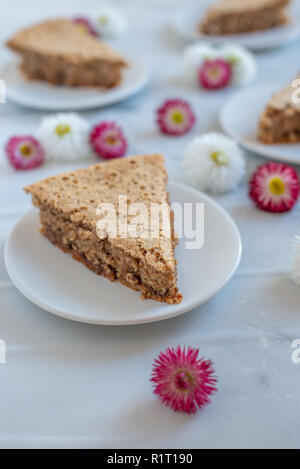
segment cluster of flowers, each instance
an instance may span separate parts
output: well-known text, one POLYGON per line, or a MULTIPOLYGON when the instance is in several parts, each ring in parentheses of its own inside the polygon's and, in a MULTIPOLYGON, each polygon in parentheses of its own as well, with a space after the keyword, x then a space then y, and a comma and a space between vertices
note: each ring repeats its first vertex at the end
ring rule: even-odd
POLYGON ((184 65, 185 73, 191 83, 196 83, 202 88, 214 90, 223 88, 229 85, 236 86, 242 86, 248 84, 255 76, 257 72, 256 62, 254 56, 248 51, 242 47, 228 44, 218 48, 206 43, 200 43, 189 46, 184 53, 184 65))
POLYGON ((76 114, 70 113, 66 114, 59 114, 52 117, 45 117, 37 131, 35 136, 14 136, 10 138, 5 147, 7 156, 11 164, 18 170, 26 170, 36 168, 43 164, 45 160, 71 160, 87 158, 94 154, 102 158, 108 159, 120 157, 124 156, 127 150, 127 141, 120 127, 115 122, 102 122, 96 125, 90 130, 88 123, 76 114))
MULTIPOLYGON (((87 158, 93 155, 106 159, 123 157, 126 153, 128 148, 127 140, 121 128, 114 122, 101 122, 90 129, 89 124, 77 114, 69 113, 44 118, 35 136, 15 136, 9 139, 6 145, 6 152, 9 160, 16 169, 31 169, 39 166, 46 160, 69 160, 87 158)), ((245 174, 245 161, 243 153, 236 142, 222 134, 216 133, 207 133, 194 139, 187 147, 183 161, 183 167, 187 182, 200 190, 220 194, 236 189, 243 179, 245 174)), ((269 163, 260 167, 254 174, 250 181, 249 194, 251 198, 260 209, 271 212, 281 213, 291 210, 299 198, 299 179, 297 173, 292 167, 277 163, 269 163)), ((173 136, 183 135, 190 131, 195 124, 196 118, 191 106, 185 101, 178 99, 173 99, 165 101, 157 111, 157 124, 162 133, 173 136)))
POLYGON ((118 9, 111 6, 102 6, 98 11, 97 17, 79 16, 72 19, 73 22, 78 25, 83 33, 90 34, 93 36, 103 38, 114 38, 122 35, 126 33, 128 29, 128 24, 127 20, 122 13, 118 9))

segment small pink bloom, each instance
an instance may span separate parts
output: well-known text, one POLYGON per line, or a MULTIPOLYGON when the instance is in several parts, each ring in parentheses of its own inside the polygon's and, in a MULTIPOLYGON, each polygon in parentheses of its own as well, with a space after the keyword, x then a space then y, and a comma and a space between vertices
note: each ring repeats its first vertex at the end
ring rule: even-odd
POLYGON ((187 348, 178 346, 177 348, 168 348, 165 352, 161 352, 157 359, 155 359, 151 381, 154 383, 154 392, 164 404, 170 407, 175 411, 185 412, 189 414, 194 413, 199 409, 201 409, 210 402, 210 397, 217 391, 216 387, 217 379, 214 373, 212 362, 198 357, 199 349, 187 348))
POLYGON ((229 63, 222 59, 218 59, 214 60, 206 60, 200 69, 198 76, 199 84, 205 88, 212 90, 220 89, 226 87, 230 82, 232 78, 232 68, 229 63))
POLYGON ((44 151, 42 147, 38 141, 34 137, 30 136, 15 136, 10 138, 5 147, 5 151, 9 161, 14 168, 18 170, 28 170, 39 167, 44 161, 44 151))
POLYGON ((96 30, 91 22, 88 18, 84 17, 76 17, 74 18, 73 18, 72 22, 78 25, 82 32, 87 33, 93 36, 98 36, 98 34, 96 30))
POLYGON ((90 137, 90 141, 93 148, 99 157, 107 159, 119 158, 125 155, 128 146, 127 141, 121 129, 116 123, 112 122, 104 122, 95 126, 92 131, 90 137))
POLYGON ((290 211, 298 200, 300 187, 297 173, 292 167, 279 163, 268 163, 259 167, 250 180, 249 194, 251 198, 260 209, 265 211, 279 213, 290 211))
POLYGON ((194 125, 196 120, 194 113, 190 105, 186 102, 180 99, 171 99, 164 102, 162 106, 157 110, 157 122, 160 129, 162 133, 175 136, 179 136, 189 132, 194 125))

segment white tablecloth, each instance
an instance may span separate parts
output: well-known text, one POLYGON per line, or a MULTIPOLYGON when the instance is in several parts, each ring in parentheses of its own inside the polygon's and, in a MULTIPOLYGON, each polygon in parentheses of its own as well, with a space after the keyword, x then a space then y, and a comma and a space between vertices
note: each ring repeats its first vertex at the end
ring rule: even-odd
MULTIPOLYGON (((299 205, 289 214, 277 216, 263 213, 254 208, 248 198, 246 184, 235 193, 217 198, 235 220, 241 232, 244 248, 243 260, 235 277, 220 293, 201 308, 175 319, 150 325, 125 327, 98 327, 74 323, 54 316, 38 308, 25 299, 10 282, 3 261, 3 246, 8 233, 22 212, 31 204, 21 190, 24 185, 47 175, 76 165, 45 166, 35 171, 18 173, 7 166, 1 156, 0 173, 0 230, 1 242, 0 277, 0 338, 7 343, 7 364, 0 366, 0 447, 79 447, 126 448, 155 447, 163 448, 300 447, 300 417, 299 398, 300 366, 292 363, 292 340, 300 338, 300 290, 287 278, 291 259, 291 238, 300 231, 300 210, 299 205), (154 357, 164 348, 178 344, 199 347, 202 355, 213 360, 219 377, 219 390, 210 406, 195 416, 177 414, 160 404, 152 393, 149 378, 154 357)), ((149 87, 135 97, 111 108, 83 113, 91 123, 104 119, 117 120, 124 128, 130 140, 130 154, 161 152, 166 154, 170 179, 182 180, 180 166, 184 148, 194 134, 218 128, 218 111, 232 90, 210 93, 202 93, 187 86, 182 78, 181 59, 184 43, 168 26, 169 18, 182 3, 178 0, 127 0, 126 10, 131 22, 130 35, 119 45, 145 57, 152 66, 153 79, 149 87), (154 111, 164 98, 181 96, 192 102, 199 117, 194 133, 178 139, 159 136, 154 123, 154 111)), ((0 36, 1 42, 20 26, 44 17, 97 10, 98 0, 51 2, 11 0, 1 7, 0 36)), ((299 42, 284 48, 257 54, 259 69, 257 83, 273 80, 289 80, 300 70, 299 42)), ((11 134, 33 132, 43 114, 8 104, 0 106, 0 138, 1 154, 4 143, 11 134)), ((248 174, 262 159, 247 154, 248 174)), ((0 56, 1 62, 7 59, 7 52, 2 48, 0 56)))

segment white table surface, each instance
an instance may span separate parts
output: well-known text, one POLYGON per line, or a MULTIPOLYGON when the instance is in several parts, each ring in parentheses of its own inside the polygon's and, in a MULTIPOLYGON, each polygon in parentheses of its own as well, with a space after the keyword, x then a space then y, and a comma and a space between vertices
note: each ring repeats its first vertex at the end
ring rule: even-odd
MULTIPOLYGON (((152 325, 124 327, 97 327, 74 323, 53 316, 31 304, 10 283, 3 261, 3 248, 6 236, 24 209, 30 206, 30 200, 21 192, 21 187, 51 173, 72 167, 57 164, 26 173, 17 173, 6 165, 2 156, 4 143, 10 135, 33 131, 43 114, 8 104, 0 104, 0 143, 1 149, 0 178, 0 337, 7 343, 7 365, 0 365, 0 447, 20 447, 182 448, 300 447, 300 406, 299 399, 300 365, 293 364, 291 342, 300 337, 300 291, 288 278, 291 256, 291 238, 300 231, 300 209, 299 204, 291 213, 279 216, 262 213, 254 208, 248 198, 245 184, 235 193, 217 198, 235 220, 241 232, 244 248, 243 260, 235 277, 216 297, 200 308, 181 317, 152 325), (195 416, 177 414, 160 404, 152 393, 149 378, 154 357, 164 348, 178 344, 196 346, 204 357, 213 359, 219 378, 219 390, 210 406, 195 416)), ((231 90, 205 94, 186 86, 181 75, 181 56, 184 44, 168 26, 169 17, 182 2, 178 0, 126 0, 126 10, 131 22, 131 32, 121 45, 146 57, 153 68, 152 84, 139 95, 112 108, 83 113, 92 122, 104 119, 115 119, 124 127, 130 142, 130 153, 164 152, 166 156, 170 179, 182 180, 180 167, 183 151, 188 141, 198 133, 218 128, 217 113, 231 90), (160 136, 154 124, 154 111, 164 98, 180 95, 192 102, 198 115, 198 122, 193 134, 177 139, 160 136)), ((1 8, 0 25, 1 42, 20 26, 44 17, 97 10, 98 0, 69 0, 48 2, 11 0, 1 8)), ((290 46, 257 55, 259 67, 257 82, 290 80, 300 69, 299 42, 290 46)), ((247 154, 248 174, 264 159, 247 154)), ((2 49, 0 55, 1 62, 7 58, 7 52, 2 49)))

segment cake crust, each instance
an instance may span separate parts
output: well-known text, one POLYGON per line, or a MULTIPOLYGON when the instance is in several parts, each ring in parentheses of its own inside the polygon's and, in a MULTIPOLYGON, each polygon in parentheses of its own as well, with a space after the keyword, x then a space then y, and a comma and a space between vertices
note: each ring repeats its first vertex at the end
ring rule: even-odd
POLYGON ((208 11, 204 19, 200 25, 200 31, 205 34, 210 35, 216 35, 237 34, 257 31, 267 29, 284 24, 290 20, 285 8, 289 5, 290 0, 218 0, 208 11))
MULTIPOLYGON (((114 205, 117 214, 121 216, 119 212, 119 195, 126 195, 129 203, 141 203, 150 208, 152 203, 164 203, 169 205, 166 188, 167 176, 163 155, 147 155, 127 158, 99 164, 89 168, 48 178, 25 188, 25 192, 32 194, 33 204, 40 209, 41 232, 54 244, 63 250, 72 254, 73 258, 85 264, 88 268, 112 281, 116 280, 133 289, 141 292, 143 298, 149 298, 170 304, 179 303, 182 297, 176 284, 177 271, 174 253, 176 242, 173 226, 173 213, 169 212, 170 237, 160 232, 157 238, 151 237, 151 227, 148 228, 147 236, 127 237, 111 236, 110 232, 100 237, 96 226, 99 216, 97 209, 101 203, 109 203, 114 205)), ((132 217, 128 216, 128 223, 132 222, 132 217)))
POLYGON ((104 88, 109 88, 115 86, 120 82, 122 69, 128 65, 125 59, 117 52, 97 39, 80 31, 77 25, 65 19, 56 19, 35 25, 19 32, 6 43, 7 47, 21 55, 23 60, 21 67, 24 74, 31 79, 45 80, 55 85, 82 86, 94 86, 104 88))

